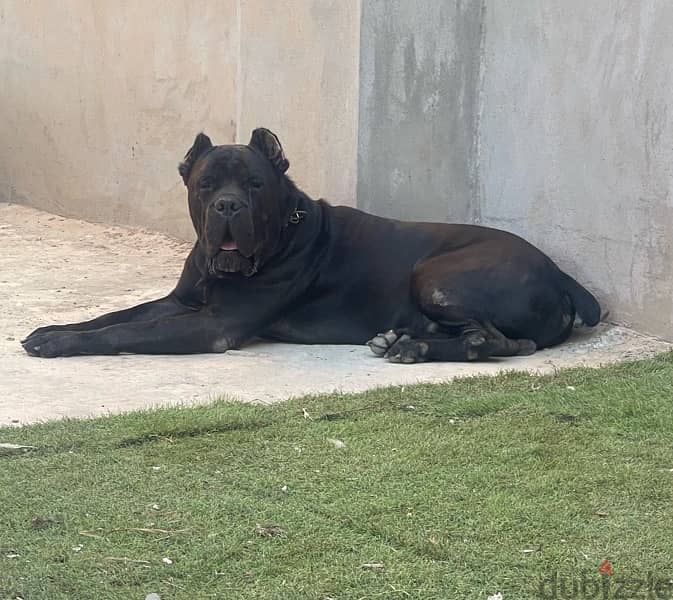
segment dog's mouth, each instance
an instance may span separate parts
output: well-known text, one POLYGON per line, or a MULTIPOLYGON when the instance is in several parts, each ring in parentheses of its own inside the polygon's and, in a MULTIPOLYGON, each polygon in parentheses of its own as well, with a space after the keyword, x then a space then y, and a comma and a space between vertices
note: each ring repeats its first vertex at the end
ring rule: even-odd
POLYGON ((219 249, 222 251, 229 252, 236 251, 238 250, 238 246, 235 240, 231 239, 232 240, 225 241, 220 245, 219 249))
POLYGON ((240 215, 235 215, 234 219, 223 222, 217 219, 208 219, 204 225, 203 238, 203 245, 207 258, 207 269, 210 276, 221 277, 235 273, 250 276, 257 272, 258 261, 255 255, 253 228, 251 223, 240 215))
POLYGON ((252 276, 257 270, 257 264, 254 256, 247 256, 241 251, 237 242, 228 230, 224 235, 224 239, 215 247, 217 249, 214 255, 209 258, 207 266, 209 274, 216 277, 221 277, 227 274, 235 273, 239 273, 245 276, 252 276))
POLYGON ((227 224, 221 234, 221 240, 219 246, 217 246, 217 252, 221 252, 230 253, 239 251, 239 246, 234 236, 229 224, 227 224))

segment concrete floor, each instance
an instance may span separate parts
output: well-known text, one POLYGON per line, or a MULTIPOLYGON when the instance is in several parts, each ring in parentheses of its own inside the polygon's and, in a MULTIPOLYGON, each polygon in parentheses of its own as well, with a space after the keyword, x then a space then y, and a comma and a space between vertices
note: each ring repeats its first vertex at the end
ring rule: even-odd
POLYGON ((198 403, 224 396, 245 401, 271 402, 309 393, 363 390, 383 385, 446 381, 454 377, 516 369, 543 373, 562 367, 581 365, 595 366, 616 361, 650 356, 671 348, 671 344, 616 326, 603 325, 591 333, 577 333, 567 345, 528 356, 477 364, 442 364, 394 365, 373 356, 366 347, 259 344, 222 355, 82 357, 46 360, 26 356, 18 341, 37 326, 82 320, 158 297, 171 290, 190 245, 153 233, 94 224, 59 217, 20 206, 0 204, 0 426, 67 417, 84 417, 153 406, 198 403))

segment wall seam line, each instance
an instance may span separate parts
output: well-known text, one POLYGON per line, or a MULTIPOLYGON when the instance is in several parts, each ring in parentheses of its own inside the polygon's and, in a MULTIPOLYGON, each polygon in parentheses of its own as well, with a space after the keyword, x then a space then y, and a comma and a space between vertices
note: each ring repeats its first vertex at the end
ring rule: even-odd
POLYGON ((241 143, 241 128, 243 84, 241 80, 242 76, 242 55, 241 51, 242 47, 242 0, 237 0, 237 46, 236 97, 236 112, 235 135, 235 143, 241 143))
POLYGON ((472 175, 472 211, 472 222, 479 225, 482 221, 482 203, 483 199, 482 180, 482 141, 481 137, 482 129, 482 119, 484 107, 485 56, 486 24, 486 0, 482 0, 480 10, 478 66, 477 89, 473 136, 474 136, 472 175))

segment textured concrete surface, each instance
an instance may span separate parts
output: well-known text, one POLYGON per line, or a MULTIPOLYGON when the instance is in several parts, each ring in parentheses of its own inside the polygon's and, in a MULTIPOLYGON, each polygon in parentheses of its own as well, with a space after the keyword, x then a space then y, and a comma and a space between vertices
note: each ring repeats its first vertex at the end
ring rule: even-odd
POLYGON ((544 249, 600 296, 616 319, 639 330, 673 338, 673 75, 673 3, 661 0, 643 2, 567 0, 563 2, 488 2, 486 11, 480 139, 481 222, 519 232, 544 249))
POLYGON ((232 142, 235 136, 236 92, 238 35, 236 1, 202 2, 198 11, 186 0, 149 0, 141 2, 91 2, 87 0, 37 1, 7 0, 0 3, 0 138, 0 201, 19 202, 57 213, 103 222, 141 225, 191 238, 183 184, 177 172, 177 165, 200 129, 205 127, 219 143, 232 142))
POLYGON ((364 0, 362 5, 361 28, 359 140, 358 157, 358 206, 377 214, 417 220, 468 221, 472 219, 475 178, 474 150, 479 76, 479 56, 481 33, 481 3, 476 1, 458 2, 410 2, 406 0, 364 0))
POLYGON ((248 142, 252 128, 265 124, 279 134, 291 163, 290 173, 309 193, 351 205, 355 203, 359 27, 359 0, 294 0, 278 3, 261 0, 229 0, 196 3, 185 0, 148 0, 140 2, 36 1, 8 0, 0 3, 0 161, 0 201, 22 203, 55 213, 99 222, 147 227, 191 240, 184 188, 176 167, 198 132, 204 129, 216 143, 248 142))
POLYGON ((356 190, 358 104, 359 10, 360 0, 241 0, 241 34, 239 89, 239 140, 247 144, 252 129, 263 124, 278 134, 290 164, 289 174, 304 190, 315 198, 324 197, 336 204, 355 205, 356 190))
POLYGON ((156 233, 98 225, 65 219, 20 206, 0 204, 0 425, 18 424, 65 417, 84 417, 160 405, 206 402, 222 395, 246 401, 272 402, 307 393, 362 390, 385 385, 448 381, 454 377, 516 369, 544 372, 567 366, 592 365, 649 356, 672 347, 668 344, 619 327, 603 326, 591 334, 581 334, 565 346, 524 357, 479 364, 444 364, 394 365, 374 357, 366 347, 257 344, 240 351, 217 355, 80 357, 48 360, 27 357, 18 341, 36 326, 81 320, 157 297, 171 290, 189 246, 156 233))

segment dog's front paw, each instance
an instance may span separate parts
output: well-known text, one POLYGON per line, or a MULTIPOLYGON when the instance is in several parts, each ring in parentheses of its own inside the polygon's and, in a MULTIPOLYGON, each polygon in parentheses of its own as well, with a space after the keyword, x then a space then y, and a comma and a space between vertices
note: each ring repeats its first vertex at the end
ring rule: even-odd
POLYGON ((74 332, 50 331, 40 332, 37 330, 21 342, 24 349, 29 355, 44 358, 52 358, 62 356, 71 356, 82 353, 82 349, 83 337, 81 333, 74 332))

